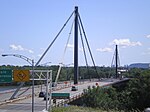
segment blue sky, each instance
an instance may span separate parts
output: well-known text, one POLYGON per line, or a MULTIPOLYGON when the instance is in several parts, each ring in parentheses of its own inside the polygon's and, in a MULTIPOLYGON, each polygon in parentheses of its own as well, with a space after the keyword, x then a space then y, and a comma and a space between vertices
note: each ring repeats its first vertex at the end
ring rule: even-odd
MULTIPOLYGON (((150 61, 150 6, 149 8, 150 2, 149 0, 0 0, 0 37, 1 41, 0 48, 0 54, 20 54, 28 57, 37 61, 54 38, 70 15, 73 11, 75 6, 78 6, 81 17, 84 27, 92 52, 96 65, 101 66, 101 65, 110 66, 114 52, 115 46, 117 43, 119 47, 119 51, 120 61, 121 65, 128 65, 132 63, 149 63, 150 61)), ((51 62, 51 64, 58 64, 62 62, 62 58, 65 47, 67 41, 73 18, 72 18, 67 25, 62 33, 58 38, 52 47, 41 62, 42 63, 51 62)), ((28 63, 23 60, 13 57, 4 57, 0 56, 0 65, 6 64, 15 65, 27 65, 28 63)), ((68 64, 73 62, 73 31, 71 36, 64 59, 63 63, 68 64)), ((85 65, 81 43, 79 38, 79 65, 85 65)), ((88 54, 88 59, 89 65, 92 65, 91 60, 88 54)))

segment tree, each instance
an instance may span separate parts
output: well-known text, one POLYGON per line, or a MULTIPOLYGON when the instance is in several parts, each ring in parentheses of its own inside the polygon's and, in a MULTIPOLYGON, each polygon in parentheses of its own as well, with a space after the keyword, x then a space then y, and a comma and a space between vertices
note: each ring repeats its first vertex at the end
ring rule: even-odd
POLYGON ((134 78, 129 82, 127 87, 124 91, 120 93, 120 98, 119 96, 120 100, 119 98, 120 105, 122 104, 123 105, 119 107, 121 107, 125 109, 131 110, 132 109, 137 109, 142 110, 148 107, 150 107, 150 99, 149 101, 150 97, 150 71, 148 70, 139 70, 135 69, 137 70, 132 73, 136 73, 134 75, 136 74, 136 78, 134 78))
POLYGON ((117 98, 117 94, 114 88, 102 88, 93 86, 92 88, 90 87, 87 88, 89 89, 85 89, 84 92, 83 101, 85 105, 89 107, 100 108, 105 110, 117 108, 118 102, 117 98))

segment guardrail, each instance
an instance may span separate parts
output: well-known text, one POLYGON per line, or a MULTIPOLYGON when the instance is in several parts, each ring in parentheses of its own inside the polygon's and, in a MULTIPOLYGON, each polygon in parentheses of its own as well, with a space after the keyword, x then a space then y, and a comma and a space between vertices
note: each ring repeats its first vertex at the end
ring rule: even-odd
POLYGON ((64 106, 64 105, 69 103, 80 98, 85 94, 81 93, 68 99, 59 101, 55 104, 51 105, 54 107, 59 107, 64 106))

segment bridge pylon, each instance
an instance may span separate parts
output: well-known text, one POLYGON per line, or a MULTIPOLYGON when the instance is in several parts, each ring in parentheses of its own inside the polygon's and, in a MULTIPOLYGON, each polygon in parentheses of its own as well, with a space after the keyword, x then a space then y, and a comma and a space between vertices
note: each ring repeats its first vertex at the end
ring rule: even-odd
POLYGON ((112 61, 111 66, 111 67, 115 67, 115 78, 118 78, 119 77, 118 70, 118 69, 120 65, 119 55, 118 50, 118 45, 116 45, 115 50, 112 61))

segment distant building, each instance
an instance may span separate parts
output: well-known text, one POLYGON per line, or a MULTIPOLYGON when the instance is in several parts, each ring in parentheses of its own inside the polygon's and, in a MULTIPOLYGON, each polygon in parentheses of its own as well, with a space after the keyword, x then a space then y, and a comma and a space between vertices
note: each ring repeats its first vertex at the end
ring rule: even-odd
POLYGON ((149 69, 150 67, 150 63, 135 63, 131 64, 127 67, 132 68, 138 68, 149 69))

